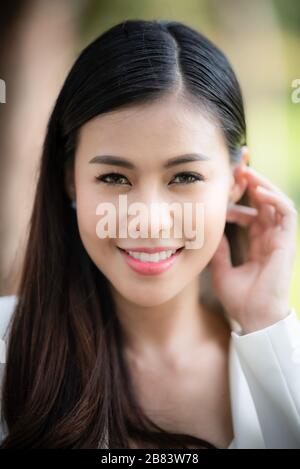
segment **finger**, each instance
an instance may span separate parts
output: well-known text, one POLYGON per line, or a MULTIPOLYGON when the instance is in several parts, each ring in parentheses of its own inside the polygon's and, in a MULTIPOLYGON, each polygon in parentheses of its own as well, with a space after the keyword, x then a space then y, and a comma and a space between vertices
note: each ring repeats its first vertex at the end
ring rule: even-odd
POLYGON ((263 200, 267 203, 273 205, 281 216, 282 216, 281 223, 282 228, 286 230, 295 229, 297 224, 297 211, 295 208, 293 203, 285 197, 283 197, 279 194, 272 191, 261 186, 257 186, 256 191, 256 196, 259 200, 263 200))
POLYGON ((276 210, 275 215, 275 219, 276 223, 274 224, 279 225, 282 223, 282 215, 278 212, 276 210))
POLYGON ((258 216, 258 212, 257 208, 253 207, 244 206, 237 204, 232 204, 228 206, 226 218, 227 221, 232 223, 236 223, 240 225, 245 227, 252 223, 253 219, 258 216))
POLYGON ((276 225, 276 212, 277 214, 275 207, 269 204, 263 203, 259 211, 258 220, 261 225, 265 228, 272 227, 276 225))
POLYGON ((255 222, 251 224, 249 228, 249 235, 250 239, 253 239, 261 236, 263 233, 265 229, 266 228, 262 226, 261 223, 257 222, 257 223, 255 222))
MULTIPOLYGON (((272 205, 268 204, 261 200, 256 197, 256 190, 254 186, 250 186, 249 189, 250 194, 251 202, 255 206, 249 207, 239 205, 235 205, 236 208, 241 207, 242 211, 249 214, 248 216, 239 216, 236 213, 232 214, 230 210, 227 218, 229 222, 236 222, 242 226, 246 226, 250 225, 254 221, 258 223, 264 229, 269 227, 276 226, 277 222, 277 215, 276 209, 272 205)), ((261 232, 261 228, 255 227, 253 232, 254 234, 256 231, 261 232)))
POLYGON ((280 194, 288 200, 288 196, 269 180, 258 172, 254 168, 246 166, 241 168, 242 173, 243 177, 246 177, 249 183, 254 185, 255 186, 260 185, 270 190, 280 194))
POLYGON ((275 207, 256 197, 256 190, 253 186, 250 191, 251 201, 252 199, 255 206, 256 206, 258 211, 257 222, 264 228, 272 227, 276 226, 278 220, 277 217, 278 212, 275 207))

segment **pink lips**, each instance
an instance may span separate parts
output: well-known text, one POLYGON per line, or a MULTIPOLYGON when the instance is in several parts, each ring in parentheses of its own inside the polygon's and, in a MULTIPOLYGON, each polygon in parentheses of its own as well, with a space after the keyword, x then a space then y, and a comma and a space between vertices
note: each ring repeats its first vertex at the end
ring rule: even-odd
MULTIPOLYGON (((164 247, 160 246, 161 247, 146 248, 148 247, 132 248, 123 248, 123 250, 134 252, 138 252, 155 253, 163 251, 174 250, 176 250, 181 248, 181 246, 168 246, 164 247)), ((121 249, 120 247, 119 249, 121 249)))
MULTIPOLYGON (((180 254, 183 248, 178 249, 170 258, 165 259, 158 262, 144 262, 129 255, 126 251, 119 248, 120 251, 126 263, 130 267, 135 271, 143 275, 156 275, 164 272, 170 268, 175 262, 177 258, 180 254)), ((142 248, 130 249, 131 252, 141 252, 154 253, 169 250, 173 250, 177 247, 161 247, 159 248, 142 248)))

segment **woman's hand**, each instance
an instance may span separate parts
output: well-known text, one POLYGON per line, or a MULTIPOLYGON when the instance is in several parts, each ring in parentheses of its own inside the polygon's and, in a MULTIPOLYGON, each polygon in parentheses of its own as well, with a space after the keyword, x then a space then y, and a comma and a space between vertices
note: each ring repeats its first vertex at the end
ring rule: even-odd
POLYGON ((227 221, 235 223, 248 228, 250 245, 245 263, 234 268, 231 263, 228 241, 224 233, 216 252, 210 263, 213 285, 217 295, 224 307, 229 317, 240 324, 244 333, 248 333, 268 326, 287 316, 289 309, 288 297, 293 265, 296 253, 297 212, 293 203, 287 196, 269 181, 251 167, 236 167, 236 177, 244 179, 252 202, 255 207, 251 209, 239 209, 240 205, 232 205, 227 211, 227 221))

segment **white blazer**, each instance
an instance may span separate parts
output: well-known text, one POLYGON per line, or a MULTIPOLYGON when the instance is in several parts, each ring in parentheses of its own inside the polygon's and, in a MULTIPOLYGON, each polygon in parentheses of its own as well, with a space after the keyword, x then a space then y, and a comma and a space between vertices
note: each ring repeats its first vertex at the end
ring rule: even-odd
MULTIPOLYGON (((236 322, 231 321, 232 326, 229 359, 229 373, 230 391, 234 437, 227 449, 300 449, 300 322, 293 307, 287 317, 268 327, 244 335, 236 322)), ((0 298, 0 392, 5 363, 5 348, 7 344, 7 338, 10 327, 9 323, 17 301, 17 296, 5 296, 0 298)), ((1 421, 0 426, 0 442, 7 433, 5 422, 1 421)))

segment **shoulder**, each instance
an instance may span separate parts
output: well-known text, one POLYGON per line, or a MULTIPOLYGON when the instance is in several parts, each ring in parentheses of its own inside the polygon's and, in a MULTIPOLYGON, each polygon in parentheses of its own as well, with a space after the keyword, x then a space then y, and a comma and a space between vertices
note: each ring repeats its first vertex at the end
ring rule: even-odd
POLYGON ((16 306, 18 299, 19 298, 15 295, 11 295, 7 296, 4 296, 0 297, 0 339, 3 339, 4 337, 10 322, 12 316, 16 306))

